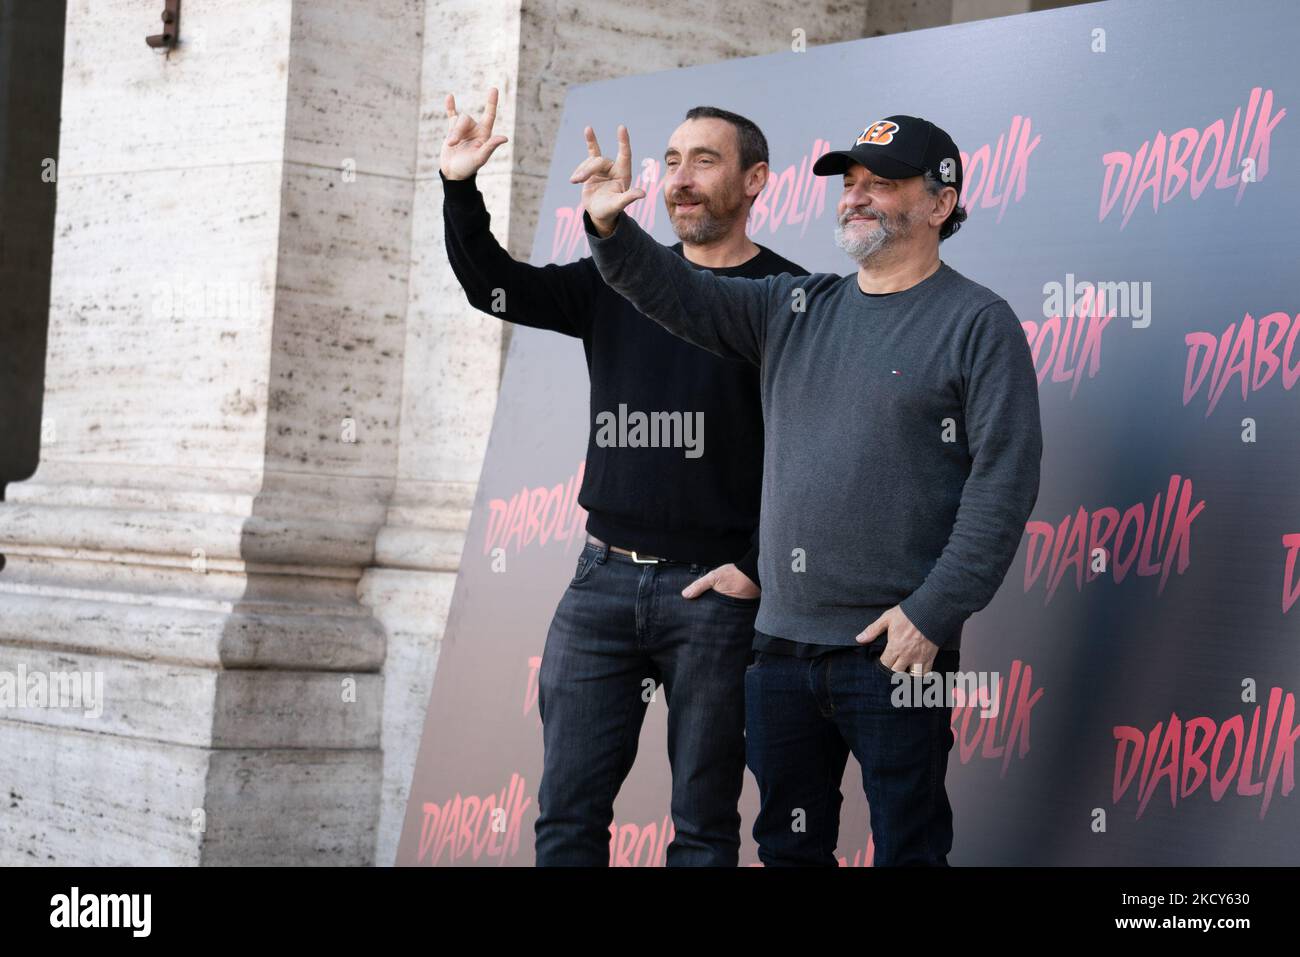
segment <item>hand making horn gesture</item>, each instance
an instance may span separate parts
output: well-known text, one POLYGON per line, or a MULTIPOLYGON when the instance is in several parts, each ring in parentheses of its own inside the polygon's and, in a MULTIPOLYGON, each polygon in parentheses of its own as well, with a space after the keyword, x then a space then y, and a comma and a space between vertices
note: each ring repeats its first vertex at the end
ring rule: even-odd
POLYGON ((589 156, 575 169, 570 182, 583 184, 582 203, 601 236, 612 234, 618 216, 628 205, 646 195, 644 189, 631 188, 632 170, 630 143, 626 128, 621 125, 617 128, 619 143, 617 157, 611 160, 602 156, 594 131, 589 125, 584 129, 589 156))
POLYGON ((497 147, 508 141, 504 136, 493 136, 492 131, 496 116, 498 93, 497 88, 490 88, 482 120, 476 123, 470 115, 457 113, 454 95, 448 94, 446 98, 446 111, 449 122, 448 132, 441 151, 440 166, 442 174, 449 180, 464 180, 475 174, 488 160, 497 147))

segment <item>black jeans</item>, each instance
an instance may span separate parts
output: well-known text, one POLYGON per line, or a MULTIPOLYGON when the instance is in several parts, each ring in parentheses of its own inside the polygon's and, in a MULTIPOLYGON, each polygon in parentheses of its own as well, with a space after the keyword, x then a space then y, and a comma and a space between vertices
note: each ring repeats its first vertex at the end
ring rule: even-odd
POLYGON ((750 658, 758 599, 733 599, 711 590, 692 600, 681 597, 681 590, 709 569, 704 565, 636 563, 632 558, 588 542, 579 558, 575 575, 559 603, 547 637, 539 675, 539 708, 543 723, 544 759, 535 830, 537 865, 608 865, 614 800, 635 759, 644 713, 659 682, 668 708, 668 754, 672 772, 671 811, 676 835, 666 851, 667 865, 738 865, 740 824, 738 805, 745 767, 744 674, 750 658))
MULTIPOLYGON (((763 864, 770 866, 835 866, 842 795, 840 787, 850 750, 861 766, 874 844, 873 866, 912 864, 946 866, 953 839, 953 815, 944 784, 948 755, 955 741, 951 726, 952 702, 945 697, 944 707, 900 706, 892 697, 898 680, 924 686, 924 680, 894 673, 879 660, 887 639, 882 635, 869 645, 808 658, 759 651, 746 674, 747 708, 747 761, 758 783, 761 805, 753 830, 763 864)), ((936 672, 956 671, 960 651, 940 651, 931 669, 936 672)))

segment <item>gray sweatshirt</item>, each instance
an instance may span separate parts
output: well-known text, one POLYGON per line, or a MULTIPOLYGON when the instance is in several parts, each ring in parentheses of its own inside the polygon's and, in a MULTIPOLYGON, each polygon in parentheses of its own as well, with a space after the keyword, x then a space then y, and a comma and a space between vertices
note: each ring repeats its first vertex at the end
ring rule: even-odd
MULTIPOLYGON (((744 359, 760 367, 765 443, 760 520, 761 601, 755 628, 798 643, 847 645, 880 614, 897 604, 926 638, 943 649, 959 648, 963 622, 991 601, 1013 560, 1038 493, 1042 444, 1036 375, 1026 337, 1008 302, 944 264, 919 284, 891 295, 872 297, 861 292, 856 274, 728 278, 692 268, 623 214, 612 236, 601 239, 585 216, 594 261, 608 284, 667 330, 719 356, 744 359)), ((706 429, 726 429, 727 422, 709 423, 706 429)))

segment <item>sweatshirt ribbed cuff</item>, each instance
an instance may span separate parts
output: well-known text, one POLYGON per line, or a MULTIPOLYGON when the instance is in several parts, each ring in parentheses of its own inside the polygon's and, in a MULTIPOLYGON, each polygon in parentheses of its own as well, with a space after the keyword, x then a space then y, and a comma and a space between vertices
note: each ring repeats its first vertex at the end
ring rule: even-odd
POLYGON ((960 635, 966 615, 952 610, 951 606, 923 585, 901 602, 899 606, 905 615, 927 640, 941 648, 960 635))
POLYGON ((439 175, 443 186, 444 196, 447 201, 457 202, 473 197, 477 190, 476 173, 463 180, 449 180, 439 171, 439 175))

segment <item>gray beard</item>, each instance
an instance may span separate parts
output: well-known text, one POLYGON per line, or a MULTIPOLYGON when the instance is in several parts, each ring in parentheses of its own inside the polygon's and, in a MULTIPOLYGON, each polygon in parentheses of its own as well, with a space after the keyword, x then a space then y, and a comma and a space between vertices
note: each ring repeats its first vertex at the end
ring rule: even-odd
POLYGON ((835 243, 852 259, 860 266, 865 266, 878 257, 883 251, 906 233, 906 216, 901 223, 888 217, 880 217, 875 220, 878 228, 868 236, 850 236, 842 222, 837 223, 835 230, 835 243))
POLYGON ((702 216, 691 222, 681 221, 669 216, 676 236, 684 243, 694 245, 703 245, 714 241, 725 235, 728 230, 728 224, 716 218, 705 209, 702 216))

